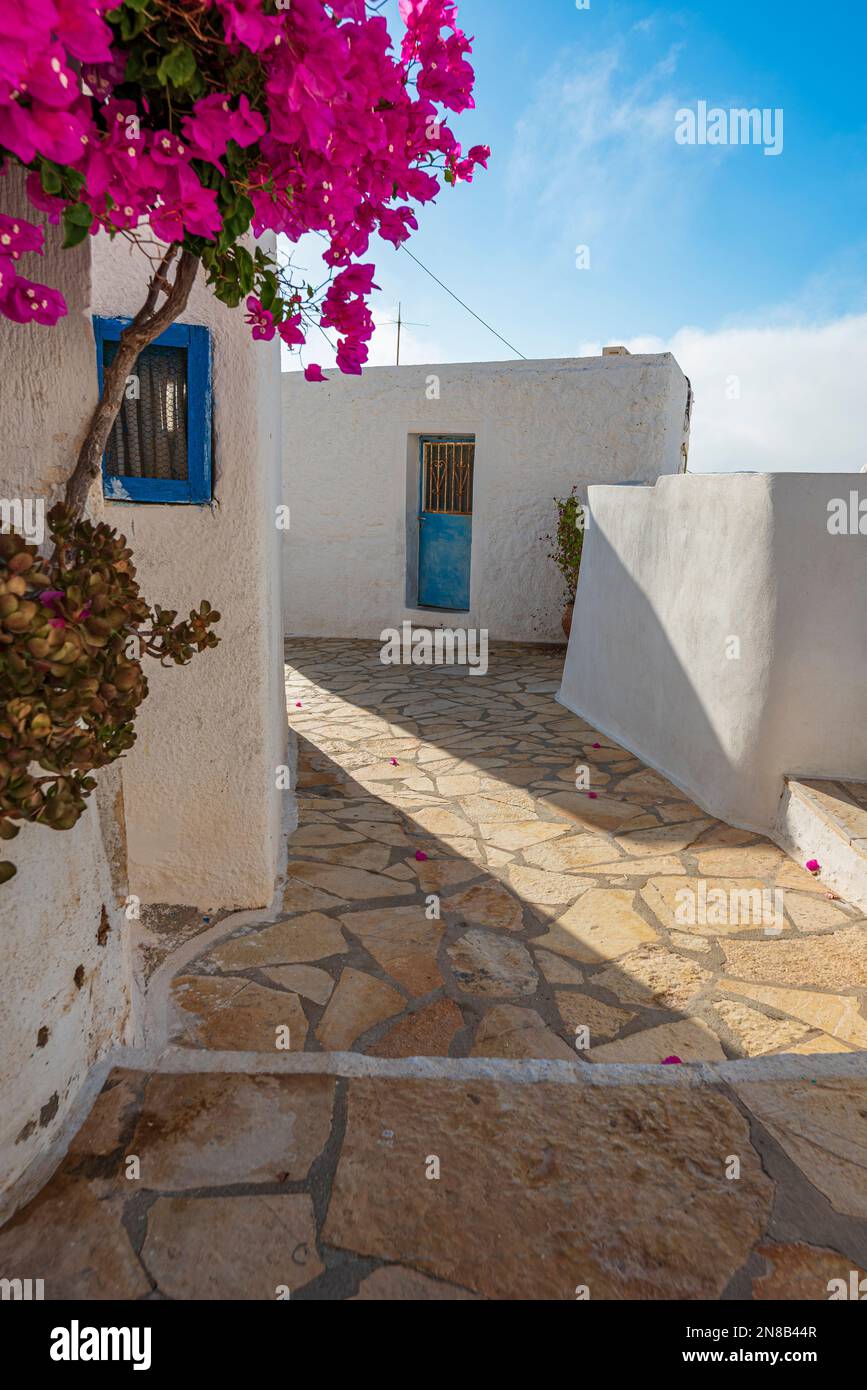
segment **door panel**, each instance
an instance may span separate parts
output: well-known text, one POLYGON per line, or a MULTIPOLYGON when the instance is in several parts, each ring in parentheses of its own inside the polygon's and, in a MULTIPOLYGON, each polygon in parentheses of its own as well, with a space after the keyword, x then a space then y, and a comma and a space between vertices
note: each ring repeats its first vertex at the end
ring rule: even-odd
POLYGON ((418 606, 466 612, 470 604, 474 440, 465 438, 424 437, 420 443, 419 579, 418 590, 418 606))

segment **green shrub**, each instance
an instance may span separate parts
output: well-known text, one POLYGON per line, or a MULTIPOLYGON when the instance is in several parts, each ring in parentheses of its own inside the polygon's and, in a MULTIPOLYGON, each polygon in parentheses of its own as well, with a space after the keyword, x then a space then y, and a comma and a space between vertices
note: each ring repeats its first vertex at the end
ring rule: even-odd
POLYGON ((573 604, 575 600, 583 546, 585 510, 577 494, 577 485, 566 498, 554 500, 558 513, 556 533, 545 537, 553 546, 548 558, 553 559, 559 568, 565 584, 567 604, 573 604))

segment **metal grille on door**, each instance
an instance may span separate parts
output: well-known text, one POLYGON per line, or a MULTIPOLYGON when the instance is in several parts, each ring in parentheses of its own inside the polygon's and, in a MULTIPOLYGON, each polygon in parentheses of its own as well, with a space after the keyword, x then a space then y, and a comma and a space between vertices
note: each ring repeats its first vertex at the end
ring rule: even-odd
POLYGON ((472 497, 475 442, 426 440, 423 444, 423 511, 435 514, 472 515, 472 497))

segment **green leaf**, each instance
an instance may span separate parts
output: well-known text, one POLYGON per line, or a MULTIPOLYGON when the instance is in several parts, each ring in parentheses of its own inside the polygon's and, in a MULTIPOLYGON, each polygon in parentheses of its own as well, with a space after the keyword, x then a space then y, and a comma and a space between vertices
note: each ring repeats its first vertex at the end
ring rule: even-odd
POLYGON ((63 243, 63 249, 69 249, 81 243, 88 235, 93 218, 90 209, 81 204, 74 204, 65 208, 62 217, 65 235, 63 243))
POLYGON ((121 37, 127 42, 138 36, 148 25, 151 18, 143 12, 127 8, 123 8, 120 15, 120 27, 121 37))
POLYGON ((177 44, 161 61, 157 70, 157 77, 164 83, 171 83, 177 87, 184 87, 192 82, 197 72, 195 58, 191 50, 185 44, 177 44))
POLYGON ((235 257, 239 283, 244 294, 249 294, 253 288, 254 278, 254 267, 252 257, 245 247, 237 246, 235 252, 235 257))
POLYGON ((53 195, 59 194, 62 186, 60 173, 55 165, 43 160, 40 169, 40 178, 43 190, 46 194, 53 195))

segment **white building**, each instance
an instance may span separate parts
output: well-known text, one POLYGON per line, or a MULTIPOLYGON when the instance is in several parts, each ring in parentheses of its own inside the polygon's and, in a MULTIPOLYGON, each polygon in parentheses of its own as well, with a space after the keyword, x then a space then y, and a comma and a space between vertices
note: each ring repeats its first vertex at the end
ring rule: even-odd
POLYGON ((283 551, 285 634, 371 638, 407 619, 423 626, 487 627, 491 640, 562 642, 563 587, 545 538, 557 524, 553 498, 593 483, 646 482, 685 469, 689 424, 690 386, 671 354, 631 356, 623 352, 593 358, 372 368, 361 377, 338 377, 313 389, 295 372, 283 377, 284 496, 292 511, 283 551))

